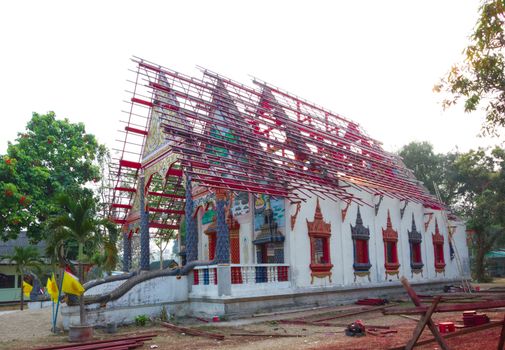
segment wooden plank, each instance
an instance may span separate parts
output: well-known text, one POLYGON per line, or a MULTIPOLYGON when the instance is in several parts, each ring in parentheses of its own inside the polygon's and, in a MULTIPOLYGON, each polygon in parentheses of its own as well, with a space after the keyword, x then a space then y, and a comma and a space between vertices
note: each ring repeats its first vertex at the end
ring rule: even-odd
POLYGON ((344 313, 330 317, 319 319, 312 322, 321 322, 335 319, 340 318, 357 315, 359 314, 373 312, 378 311, 382 311, 387 308, 388 308, 399 305, 397 303, 393 303, 393 304, 383 306, 379 306, 357 311, 346 313, 344 313))
POLYGON ((424 329, 430 320, 433 313, 441 299, 441 296, 437 296, 439 297, 436 297, 432 304, 429 308, 425 315, 420 319, 415 329, 414 330, 412 338, 410 339, 405 348, 407 350, 412 350, 422 333, 424 329))
MULTIPOLYGON (((505 307, 505 300, 493 300, 489 301, 474 303, 464 303, 460 305, 442 305, 438 306, 435 312, 455 312, 471 310, 475 310, 496 308, 505 307)), ((428 307, 424 306, 408 308, 392 308, 383 312, 384 314, 388 315, 411 314, 422 314, 427 311, 428 307)))
MULTIPOLYGON (((64 350, 90 350, 109 349, 111 350, 128 349, 131 347, 137 346, 139 344, 143 344, 143 342, 135 340, 126 340, 122 341, 108 342, 104 342, 93 344, 66 344, 66 346, 62 348, 57 349, 64 350)), ((55 348, 50 348, 48 349, 52 350, 55 348)))
POLYGON ((195 336, 199 336, 220 340, 224 340, 225 336, 221 334, 205 332, 200 330, 185 327, 177 326, 173 324, 165 322, 161 322, 161 325, 167 328, 174 330, 178 332, 187 334, 195 336))
MULTIPOLYGON (((504 325, 504 321, 499 321, 497 322, 493 322, 482 325, 471 327, 465 328, 459 331, 450 333, 443 335, 443 339, 448 339, 462 335, 480 331, 504 325)), ((425 345, 436 341, 435 337, 421 341, 417 342, 416 346, 425 345)), ((394 347, 389 348, 388 350, 401 350, 405 349, 405 344, 400 346, 394 347)))
POLYGON ((321 309, 336 308, 334 307, 324 306, 320 306, 318 307, 313 307, 307 308, 295 309, 285 310, 267 313, 263 313, 253 314, 252 317, 259 317, 270 316, 286 314, 297 313, 301 312, 317 310, 321 309))
MULTIPOLYGON (((449 348, 445 341, 442 337, 433 321, 429 317, 427 324, 429 328, 433 334, 435 338, 440 345, 443 350, 449 350, 449 348)), ((422 306, 421 302, 416 293, 410 285, 408 281, 404 276, 400 280, 405 289, 415 305, 419 307, 420 306, 422 306)))
POLYGON ((399 316, 403 317, 407 319, 409 319, 416 322, 419 322, 420 318, 418 318, 406 315, 400 314, 399 316))
POLYGON ((274 334, 270 334, 246 333, 231 333, 230 336, 243 336, 262 337, 305 337, 305 335, 285 334, 280 334, 272 333, 274 334))
POLYGON ((275 321, 282 324, 300 325, 307 326, 305 325, 324 327, 333 327, 338 326, 333 324, 320 322, 316 323, 316 322, 302 320, 294 319, 292 320, 281 320, 275 321))
MULTIPOLYGON (((107 343, 124 340, 149 340, 157 336, 157 333, 147 333, 126 337, 117 337, 109 339, 103 340, 99 340, 81 343, 77 345, 107 344, 107 343)), ((62 345, 52 345, 34 349, 37 350, 53 350, 64 349, 70 346, 75 346, 78 344, 64 344, 62 345)))
POLYGON ((504 349, 505 341, 505 317, 504 315, 503 325, 501 330, 500 337, 497 349, 499 350, 503 350, 504 349))

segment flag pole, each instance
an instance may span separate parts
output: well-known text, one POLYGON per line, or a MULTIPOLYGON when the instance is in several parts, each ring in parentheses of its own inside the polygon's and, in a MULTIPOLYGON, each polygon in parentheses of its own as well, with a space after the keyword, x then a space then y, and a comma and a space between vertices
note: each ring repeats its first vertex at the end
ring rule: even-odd
POLYGON ((62 269, 61 281, 60 284, 58 292, 58 298, 56 306, 56 311, 53 320, 53 333, 56 333, 56 324, 58 313, 60 301, 61 294, 62 290, 62 286, 64 277, 64 269, 62 269))
POLYGON ((51 331, 54 333, 55 333, 54 328, 54 301, 52 297, 53 296, 50 296, 52 304, 52 317, 51 319, 52 323, 52 327, 51 331))

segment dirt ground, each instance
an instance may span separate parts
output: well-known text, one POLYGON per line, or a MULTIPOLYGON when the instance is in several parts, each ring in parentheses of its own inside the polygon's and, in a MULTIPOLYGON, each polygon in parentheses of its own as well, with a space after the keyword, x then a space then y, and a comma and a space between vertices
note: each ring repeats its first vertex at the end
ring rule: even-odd
MULTIPOLYGON (((182 319, 170 321, 176 324, 225 335, 225 339, 221 341, 182 334, 154 323, 144 327, 121 327, 116 334, 110 335, 99 329, 95 330, 95 339, 103 339, 155 331, 158 335, 138 349, 151 349, 151 345, 158 345, 157 349, 176 349, 180 350, 215 349, 275 350, 298 349, 324 350, 337 349, 362 350, 368 349, 375 350, 386 349, 404 344, 408 341, 416 324, 415 316, 404 317, 395 315, 383 315, 379 311, 350 316, 327 321, 327 326, 284 324, 281 320, 295 319, 309 321, 330 317, 362 308, 356 304, 332 308, 325 308, 221 322, 214 322, 205 323, 195 319, 182 319), (344 334, 345 326, 360 318, 367 326, 383 326, 398 331, 382 337, 369 334, 361 338, 349 337, 344 334), (294 337, 270 337, 269 334, 291 335, 294 337), (245 336, 235 336, 231 333, 252 334, 245 336)), ((32 349, 51 344, 64 344, 67 340, 67 334, 53 335, 50 331, 51 308, 39 310, 8 311, 0 309, 0 349, 32 349)), ((459 350, 477 348, 481 350, 496 349, 501 327, 496 327, 447 340, 452 349, 459 350)), ((446 321, 462 321, 462 312, 436 314, 433 318, 435 322, 446 321)), ((504 319, 505 309, 497 309, 492 311, 484 311, 492 320, 499 321, 504 319)), ((489 285, 482 286, 482 289, 499 285, 504 287, 505 279, 489 285)), ((436 342, 415 349, 438 349, 436 342)), ((431 338, 431 332, 425 330, 421 339, 431 338)), ((400 305, 411 306, 408 302, 400 305)))

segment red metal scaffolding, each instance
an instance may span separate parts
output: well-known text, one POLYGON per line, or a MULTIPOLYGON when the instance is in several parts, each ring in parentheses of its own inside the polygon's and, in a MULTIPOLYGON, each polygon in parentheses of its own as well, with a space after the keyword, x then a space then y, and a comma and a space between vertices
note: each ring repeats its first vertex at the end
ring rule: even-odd
POLYGON ((351 187, 376 195, 387 195, 394 198, 416 202, 432 208, 442 208, 441 204, 420 185, 397 157, 384 151, 380 143, 367 135, 359 125, 335 113, 293 95, 265 82, 254 79, 254 87, 246 86, 202 68, 203 77, 199 79, 188 76, 139 58, 132 58, 137 67, 133 74, 131 96, 123 133, 122 147, 114 169, 117 181, 111 195, 111 217, 119 223, 127 223, 131 212, 140 169, 150 166, 160 158, 147 161, 141 157, 146 138, 153 130, 149 130, 149 120, 154 109, 159 113, 164 134, 171 147, 166 151, 177 156, 177 162, 171 170, 173 181, 164 181, 157 185, 158 191, 149 191, 150 182, 146 187, 149 200, 146 208, 152 216, 152 227, 177 227, 183 211, 183 192, 181 181, 183 173, 190 174, 193 181, 204 187, 265 194, 303 200, 312 195, 370 205, 374 204, 352 194, 351 187), (170 99, 159 98, 160 94, 171 95, 170 99))

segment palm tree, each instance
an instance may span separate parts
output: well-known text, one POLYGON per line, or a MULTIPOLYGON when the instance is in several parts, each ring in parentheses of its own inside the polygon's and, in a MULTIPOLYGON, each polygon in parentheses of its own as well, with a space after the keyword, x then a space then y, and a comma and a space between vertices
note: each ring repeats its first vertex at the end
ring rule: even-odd
POLYGON ((24 310, 24 303, 23 282, 26 275, 34 270, 39 270, 41 265, 42 261, 39 255, 37 248, 33 246, 26 246, 24 247, 14 247, 14 253, 11 255, 6 257, 11 263, 15 265, 16 271, 21 277, 21 285, 20 306, 20 310, 24 310))
MULTIPOLYGON (((103 232, 107 229, 115 232, 115 225, 108 220, 97 217, 96 208, 96 202, 92 196, 85 196, 75 199, 66 194, 60 194, 57 198, 58 204, 61 206, 62 210, 59 214, 49 219, 49 227, 51 232, 51 236, 48 240, 48 248, 61 263, 68 262, 68 256, 69 246, 73 243, 77 243, 78 249, 77 259, 79 263, 79 278, 82 284, 84 281, 84 277, 83 264, 89 262, 89 257, 84 254, 85 247, 88 252, 93 252, 104 246, 107 241, 103 232)), ((79 297, 80 307, 80 324, 85 326, 86 322, 84 308, 84 294, 79 297)), ((107 242, 105 252, 109 252, 113 255, 118 252, 110 250, 110 246, 107 242)))

